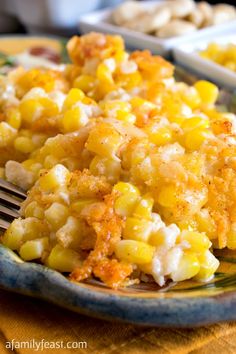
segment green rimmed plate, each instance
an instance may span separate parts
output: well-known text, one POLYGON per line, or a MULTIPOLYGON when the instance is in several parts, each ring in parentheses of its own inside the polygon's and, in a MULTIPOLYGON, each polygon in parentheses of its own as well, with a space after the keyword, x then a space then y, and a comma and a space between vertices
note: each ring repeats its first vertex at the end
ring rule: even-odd
POLYGON ((137 286, 115 291, 107 288, 100 283, 95 281, 88 283, 73 283, 61 274, 39 264, 24 262, 14 253, 0 244, 0 287, 8 290, 43 299, 74 311, 95 317, 127 322, 139 325, 173 327, 189 327, 204 325, 222 321, 236 320, 236 259, 230 252, 219 255, 221 266, 213 281, 203 284, 185 281, 180 284, 172 283, 160 290, 155 283, 143 283, 137 286))

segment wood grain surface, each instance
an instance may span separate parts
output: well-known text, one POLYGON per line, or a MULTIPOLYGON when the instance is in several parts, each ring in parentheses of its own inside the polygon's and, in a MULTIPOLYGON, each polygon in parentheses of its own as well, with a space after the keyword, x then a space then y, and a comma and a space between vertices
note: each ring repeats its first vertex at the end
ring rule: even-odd
POLYGON ((0 354, 6 354, 12 353, 21 354, 31 354, 37 352, 30 349, 15 349, 14 352, 6 348, 6 341, 28 341, 32 340, 39 341, 43 339, 50 342, 61 341, 65 343, 70 342, 86 341, 88 346, 87 349, 47 349, 38 352, 47 353, 65 354, 74 353, 111 354, 118 354, 122 353, 129 354, 160 354, 177 353, 185 354, 189 353, 194 354, 223 354, 228 353, 232 354, 236 353, 236 322, 216 324, 208 327, 181 329, 147 328, 138 327, 131 325, 112 323, 83 316, 36 299, 30 298, 0 290, 0 354))

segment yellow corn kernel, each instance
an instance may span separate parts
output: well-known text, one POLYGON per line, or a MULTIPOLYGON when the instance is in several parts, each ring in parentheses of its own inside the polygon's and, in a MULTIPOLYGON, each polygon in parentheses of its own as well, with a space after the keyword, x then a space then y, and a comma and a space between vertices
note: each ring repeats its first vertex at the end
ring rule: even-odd
POLYGON ((202 154, 197 154, 194 152, 186 154, 182 157, 182 163, 185 169, 197 176, 199 177, 202 176, 205 167, 204 162, 205 164, 204 157, 203 158, 202 154))
POLYGON ((142 81, 142 75, 138 72, 140 71, 136 71, 128 74, 119 74, 119 75, 116 82, 118 85, 123 87, 124 89, 129 90, 133 88, 138 87, 142 81))
POLYGON ((148 133, 149 135, 150 141, 158 146, 164 145, 168 143, 172 140, 172 132, 170 128, 171 127, 159 127, 159 128, 151 130, 149 129, 148 133))
POLYGON ((121 216, 127 216, 125 217, 132 215, 133 212, 138 199, 137 198, 135 195, 130 194, 126 194, 117 198, 114 204, 114 209, 117 214, 121 216))
POLYGON ((149 219, 150 221, 152 214, 152 210, 154 203, 154 199, 150 196, 149 195, 142 197, 137 203, 137 204, 135 207, 133 214, 134 217, 139 218, 149 219))
POLYGON ((141 219, 133 217, 127 217, 125 225, 123 232, 123 238, 126 239, 136 240, 139 241, 148 242, 148 240, 152 230, 152 222, 149 221, 144 219, 141 219))
POLYGON ((117 117, 115 117, 119 120, 126 122, 126 123, 135 124, 136 120, 136 116, 133 114, 125 112, 119 111, 117 113, 117 117))
POLYGON ((141 106, 145 104, 149 104, 150 103, 151 107, 155 108, 154 107, 156 106, 150 102, 140 97, 136 96, 132 97, 130 100, 130 104, 131 104, 133 109, 141 106))
POLYGON ((217 232, 215 223, 213 219, 210 215, 207 209, 201 209, 196 215, 197 227, 200 232, 205 232, 207 236, 211 239, 217 238, 217 232))
POLYGON ((14 128, 17 129, 19 129, 21 125, 21 115, 19 109, 15 108, 11 108, 7 110, 7 117, 6 122, 14 128))
POLYGON ((33 159, 28 159, 26 160, 21 163, 24 168, 28 170, 30 170, 31 166, 35 163, 35 160, 33 159))
POLYGON ((199 94, 203 104, 207 104, 211 105, 215 103, 218 97, 219 91, 218 87, 212 83, 204 80, 200 80, 195 83, 194 86, 199 94))
POLYGON ((194 253, 188 252, 189 253, 185 252, 182 256, 176 269, 171 272, 170 276, 173 281, 181 281, 189 279, 193 277, 199 272, 200 268, 200 264, 197 257, 194 253))
POLYGON ((187 241, 190 246, 191 251, 195 252, 200 253, 205 249, 209 249, 211 247, 211 243, 207 236, 203 233, 196 232, 194 231, 185 230, 181 232, 180 236, 179 236, 181 241, 187 241))
POLYGON ((236 71, 236 63, 233 61, 228 61, 223 65, 228 69, 234 71, 236 71))
POLYGON ((117 63, 122 63, 122 62, 127 60, 128 56, 129 56, 127 52, 122 49, 116 49, 116 51, 114 55, 114 58, 117 63))
POLYGON ((32 132, 28 129, 21 129, 19 132, 19 136, 28 137, 28 138, 32 138, 32 132))
POLYGON ((210 43, 205 50, 199 53, 203 58, 206 58, 211 60, 219 64, 224 66, 229 69, 233 71, 236 71, 236 64, 235 60, 236 60, 236 45, 231 43, 225 46, 226 45, 219 45, 214 43, 210 43))
POLYGON ((185 147, 191 150, 198 150, 202 144, 203 144, 206 139, 208 134, 207 130, 206 130, 202 128, 196 128, 192 130, 185 135, 185 147))
POLYGON ((66 249, 59 245, 56 245, 51 251, 51 252, 47 260, 47 264, 50 268, 63 272, 70 272, 74 270, 75 268, 80 266, 82 262, 81 262, 79 254, 75 251, 71 249, 66 249))
POLYGON ((34 173, 35 177, 38 179, 40 176, 41 171, 43 166, 42 167, 41 163, 36 163, 38 162, 34 163, 30 166, 30 171, 34 173))
POLYGON ((96 75, 96 76, 102 83, 106 83, 111 84, 115 81, 113 81, 112 73, 107 65, 104 64, 106 63, 100 63, 97 68, 96 75))
POLYGON ((31 138, 25 137, 21 136, 23 137, 17 137, 14 142, 14 146, 16 150, 21 152, 27 154, 31 152, 35 149, 35 146, 31 138))
POLYGON ((6 246, 13 250, 17 250, 20 248, 22 241, 24 233, 24 229, 23 224, 21 219, 15 219, 10 225, 4 234, 2 238, 2 243, 6 246))
POLYGON ((130 216, 133 212, 135 206, 139 198, 140 194, 138 188, 133 185, 129 183, 123 182, 118 182, 113 188, 113 192, 120 194, 120 197, 117 198, 114 205, 115 212, 119 215, 124 216, 130 216))
POLYGON ((35 99, 30 99, 21 101, 19 106, 20 114, 21 112, 22 121, 29 125, 31 125, 33 121, 34 121, 39 118, 42 114, 43 110, 43 106, 40 104, 39 100, 35 99))
POLYGON ((95 82, 95 78, 93 76, 89 75, 80 75, 75 79, 73 83, 73 87, 77 88, 81 90, 86 93, 93 89, 95 82))
POLYGON ((62 129, 62 131, 66 133, 75 131, 79 129, 87 124, 89 120, 88 117, 85 112, 80 106, 76 106, 66 111, 61 121, 62 129))
POLYGON ((70 207, 71 210, 74 215, 79 216, 84 208, 91 204, 98 202, 98 200, 94 199, 81 199, 74 202, 72 203, 70 207))
POLYGON ((175 123, 181 126, 183 122, 184 122, 186 118, 185 118, 181 116, 175 116, 177 115, 173 116, 168 117, 168 118, 171 123, 175 123))
POLYGON ((34 165, 35 161, 36 160, 30 159, 28 159, 24 161, 23 160, 22 165, 24 168, 29 170, 33 163, 34 165))
POLYGON ((194 109, 198 108, 201 102, 201 99, 199 94, 195 87, 188 87, 188 88, 182 97, 184 101, 187 105, 193 109, 194 109))
POLYGON ((111 92, 115 90, 116 88, 117 87, 113 84, 115 83, 110 83, 107 81, 100 81, 96 79, 96 89, 90 93, 91 97, 98 102, 111 92))
POLYGON ((155 231, 151 233, 149 240, 149 242, 151 245, 156 247, 163 246, 167 247, 169 249, 175 245, 176 241, 177 238, 180 232, 179 228, 174 224, 170 224, 172 225, 161 227, 155 231))
POLYGON ((157 200, 160 205, 164 207, 172 207, 176 205, 177 199, 176 187, 173 185, 166 185, 161 188, 161 190, 158 195, 157 200))
POLYGON ((47 117, 52 117, 56 116, 59 112, 59 108, 56 102, 53 101, 53 100, 46 97, 40 97, 38 100, 41 105, 43 108, 43 115, 47 117))
POLYGON ((46 169, 50 169, 56 165, 57 165, 59 161, 58 162, 58 158, 53 155, 50 155, 46 156, 46 157, 44 161, 44 166, 46 169))
POLYGON ((45 212, 45 217, 47 221, 51 226, 53 230, 57 230, 64 224, 66 220, 69 215, 69 208, 64 205, 60 203, 54 202, 45 212))
POLYGON ((102 175, 106 176, 109 182, 111 183, 115 183, 119 180, 121 172, 121 166, 120 161, 112 160, 114 159, 99 156, 95 156, 91 162, 89 168, 89 169, 93 175, 97 176, 102 175))
POLYGON ((118 114, 126 113, 130 113, 131 107, 130 103, 122 101, 116 100, 112 100, 114 101, 104 101, 100 103, 100 106, 101 108, 104 112, 106 116, 111 117, 117 118, 118 114))
POLYGON ((17 130, 7 123, 5 122, 0 122, 0 147, 4 147, 13 141, 17 134, 17 130))
POLYGON ((227 237, 227 247, 230 249, 235 250, 236 248, 236 223, 233 223, 231 227, 231 230, 228 232, 227 237))
POLYGON ((198 255, 198 259, 200 263, 200 269, 195 278, 196 280, 203 281, 209 281, 213 276, 215 272, 219 266, 219 262, 212 253, 208 250, 204 252, 203 252, 198 255))
POLYGON ((81 102, 85 96, 83 92, 80 89, 76 88, 72 88, 69 92, 64 102, 63 107, 63 111, 65 111, 72 108, 74 104, 78 103, 76 102, 81 102))
POLYGON ((140 241, 130 240, 120 240, 116 245, 115 249, 115 253, 118 259, 132 263, 137 264, 141 264, 150 263, 152 260, 155 248, 145 243, 140 241))
POLYGON ((82 102, 84 103, 82 104, 89 105, 97 106, 97 102, 93 99, 90 97, 84 96, 86 97, 84 97, 82 102))
POLYGON ((26 160, 21 163, 24 168, 28 170, 31 170, 32 166, 36 163, 34 159, 28 159, 26 160))
POLYGON ((209 126, 209 122, 208 120, 201 117, 193 117, 191 118, 185 119, 181 126, 184 130, 188 131, 198 127, 204 128, 208 128, 209 126))
POLYGON ((70 248, 75 250, 79 249, 80 243, 83 235, 83 231, 84 227, 83 226, 83 222, 79 219, 76 218, 72 216, 69 216, 66 222, 56 233, 56 238, 59 244, 65 248, 70 248))
POLYGON ((217 55, 220 50, 220 47, 218 43, 216 43, 212 42, 214 43, 209 43, 207 47, 207 50, 206 50, 208 54, 208 55, 213 56, 217 55))
POLYGON ((46 237, 42 238, 33 240, 26 241, 20 248, 19 253, 22 259, 26 261, 28 261, 36 259, 41 258, 46 249, 49 247, 49 239, 46 237))
POLYGON ((129 162, 130 166, 135 166, 141 163, 145 160, 146 157, 150 157, 148 155, 150 147, 150 143, 144 140, 136 147, 130 149, 131 151, 126 153, 126 157, 125 155, 123 155, 125 159, 130 160, 129 162))
POLYGON ((197 231, 198 229, 198 224, 196 220, 192 219, 183 219, 185 220, 180 220, 178 223, 178 227, 182 230, 197 231))
POLYGON ((44 175, 40 177, 39 181, 41 189, 47 191, 53 191, 59 188, 64 187, 65 187, 68 182, 70 177, 70 173, 67 168, 60 164, 58 164, 55 166, 44 175))
POLYGON ((22 243, 22 242, 42 237, 45 235, 45 227, 44 223, 40 220, 34 217, 29 217, 26 219, 15 219, 11 224, 5 233, 2 239, 3 244, 13 250, 18 250, 22 243))
POLYGON ((118 182, 113 188, 113 192, 118 192, 120 195, 129 194, 135 195, 137 197, 141 196, 140 195, 139 189, 137 187, 130 183, 126 182, 118 182))
POLYGON ((94 127, 90 133, 86 144, 86 148, 90 151, 95 153, 101 156, 107 157, 111 157, 116 158, 116 154, 122 142, 122 136, 109 124, 105 123, 101 123, 94 127))
POLYGON ((47 229, 44 221, 39 219, 35 217, 29 217, 27 218, 22 220, 22 222, 24 229, 23 241, 33 240, 33 239, 45 237, 47 233, 47 229))
POLYGON ((236 57, 236 45, 233 43, 229 43, 227 47, 227 54, 228 58, 230 58, 235 61, 236 57))
POLYGON ((44 209, 41 207, 39 205, 36 201, 33 201, 27 205, 24 211, 24 215, 26 218, 31 217, 35 217, 39 219, 43 219, 44 215, 44 209))
POLYGON ((137 181, 142 181, 146 183, 148 181, 152 181, 154 180, 156 176, 155 171, 156 173, 155 167, 153 164, 151 159, 149 155, 148 157, 143 160, 139 165, 133 165, 132 167, 131 174, 133 175, 132 178, 137 181))

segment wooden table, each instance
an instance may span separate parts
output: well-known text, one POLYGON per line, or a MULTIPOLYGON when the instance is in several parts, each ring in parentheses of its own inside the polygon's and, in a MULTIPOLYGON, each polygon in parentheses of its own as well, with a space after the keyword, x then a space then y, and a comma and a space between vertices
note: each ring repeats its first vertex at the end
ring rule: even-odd
POLYGON ((6 348, 6 341, 28 341, 32 340, 40 342, 42 340, 50 342, 63 341, 65 344, 69 342, 79 342, 83 341, 87 342, 87 349, 45 349, 40 353, 49 353, 66 354, 70 353, 113 354, 144 354, 168 353, 215 354, 236 353, 236 322, 232 323, 225 323, 204 327, 192 329, 178 329, 146 328, 138 327, 131 325, 112 323, 83 316, 36 299, 30 298, 0 290, 0 353, 32 354, 38 352, 31 349, 17 349, 13 352, 6 348))

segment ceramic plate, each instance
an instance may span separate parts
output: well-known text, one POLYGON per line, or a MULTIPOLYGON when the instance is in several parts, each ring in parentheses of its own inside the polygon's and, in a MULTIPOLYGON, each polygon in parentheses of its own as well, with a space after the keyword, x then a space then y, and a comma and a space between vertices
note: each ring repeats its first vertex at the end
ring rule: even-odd
MULTIPOLYGON (((80 283, 74 283, 68 280, 66 276, 39 264, 24 262, 13 252, 0 244, 0 287, 4 289, 43 299, 80 313, 101 318, 123 321, 140 325, 184 327, 202 325, 228 320, 236 320, 236 259, 232 251, 222 252, 217 255, 221 262, 220 267, 214 279, 209 283, 205 284, 187 281, 180 284, 170 283, 164 288, 160 289, 155 283, 146 283, 116 291, 109 289, 99 282, 95 281, 80 283)), ((236 101, 235 96, 224 90, 221 94, 220 104, 226 106, 230 110, 236 112, 236 101)), ((177 66, 176 71, 178 79, 190 83, 194 82, 196 78, 177 66)))
POLYGON ((184 282, 180 285, 172 283, 163 289, 159 289, 155 283, 144 284, 116 291, 107 288, 100 283, 95 281, 88 283, 73 283, 61 274, 38 264, 24 262, 10 250, 0 244, 0 286, 5 289, 43 299, 80 313, 101 318, 123 321, 136 324, 151 326, 182 327, 202 325, 228 320, 236 320, 236 259, 229 255, 220 256, 221 264, 220 269, 211 283, 203 284, 191 282, 184 282))

